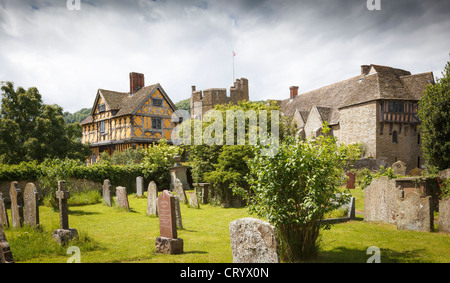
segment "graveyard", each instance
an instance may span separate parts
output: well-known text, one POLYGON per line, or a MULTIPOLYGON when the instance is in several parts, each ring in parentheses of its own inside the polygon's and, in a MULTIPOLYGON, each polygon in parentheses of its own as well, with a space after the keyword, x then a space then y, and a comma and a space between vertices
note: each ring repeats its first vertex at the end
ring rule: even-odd
MULTIPOLYGON (((254 216, 249 214, 247 208, 225 208, 208 204, 201 204, 199 208, 194 208, 184 203, 180 204, 183 228, 177 230, 178 238, 183 239, 184 251, 180 254, 165 254, 156 252, 155 239, 160 236, 158 216, 147 215, 147 191, 140 198, 134 193, 128 193, 129 210, 101 203, 79 206, 70 206, 68 210, 69 227, 77 229, 80 239, 62 247, 52 239, 52 231, 60 227, 60 213, 46 206, 39 206, 40 229, 34 229, 26 226, 21 228, 6 227, 4 228, 15 262, 22 263, 66 263, 72 255, 66 253, 68 246, 80 246, 80 261, 86 263, 92 262, 171 263, 233 263, 229 228, 231 221, 254 216)), ((399 230, 392 224, 364 221, 364 191, 357 187, 351 191, 356 200, 356 219, 341 223, 334 224, 330 230, 321 231, 319 257, 307 262, 349 262, 364 263, 371 256, 367 254, 367 248, 375 246, 381 249, 381 262, 450 262, 450 235, 435 231, 431 232, 405 231, 399 230)), ((189 199, 193 190, 187 190, 186 194, 189 199)))

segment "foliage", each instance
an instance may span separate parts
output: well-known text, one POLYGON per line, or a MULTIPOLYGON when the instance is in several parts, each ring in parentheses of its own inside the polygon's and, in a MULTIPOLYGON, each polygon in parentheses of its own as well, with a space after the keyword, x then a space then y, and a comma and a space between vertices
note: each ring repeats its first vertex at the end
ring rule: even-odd
POLYGON ((10 164, 17 164, 23 161, 29 161, 34 160, 41 162, 46 158, 63 158, 68 157, 82 160, 91 153, 87 145, 82 145, 79 141, 81 137, 81 126, 78 124, 70 124, 66 125, 63 116, 62 108, 56 105, 47 105, 43 103, 42 97, 37 88, 32 87, 27 90, 19 86, 15 91, 13 82, 6 82, 1 86, 2 96, 0 115, 0 162, 10 164))
POLYGON ((187 99, 183 100, 182 100, 176 103, 175 104, 176 108, 180 110, 184 110, 190 113, 190 98, 187 99))
POLYGON ((393 173, 393 169, 391 167, 385 168, 384 166, 380 166, 379 171, 377 172, 373 172, 366 168, 364 168, 362 174, 362 178, 360 182, 360 186, 363 190, 364 189, 368 186, 369 186, 372 181, 373 180, 378 178, 382 176, 386 176, 390 179, 392 179, 398 177, 398 176, 393 173))
POLYGON ((437 80, 436 84, 432 85, 428 85, 421 100, 419 102, 419 108, 418 113, 421 123, 420 127, 421 133, 422 151, 428 168, 437 171, 450 168, 450 62, 447 62, 441 78, 437 80))
POLYGON ((74 113, 67 112, 67 111, 63 113, 63 116, 66 124, 75 123, 81 123, 85 118, 89 116, 91 112, 91 108, 82 108, 82 109, 74 113))
POLYGON ((450 197, 450 178, 444 180, 438 177, 436 179, 437 185, 438 183, 440 193, 439 198, 441 199, 445 198, 450 197))
POLYGON ((100 155, 100 159, 99 163, 101 164, 108 163, 108 162, 114 165, 128 165, 139 164, 143 162, 144 157, 146 153, 145 149, 141 147, 139 147, 135 149, 131 148, 126 149, 123 151, 115 151, 112 155, 108 155, 106 151, 101 153, 100 155))
POLYGON ((312 140, 304 142, 298 138, 288 137, 280 146, 276 154, 264 157, 261 153, 262 146, 255 147, 253 152, 255 157, 248 162, 250 171, 249 182, 252 193, 249 203, 250 212, 266 219, 276 227, 279 236, 281 254, 283 259, 290 262, 313 257, 318 249, 316 244, 321 226, 318 222, 323 219, 325 214, 336 209, 348 201, 348 195, 343 193, 338 194, 338 187, 346 181, 344 169, 348 162, 356 159, 359 155, 359 151, 356 145, 338 145, 335 137, 328 135, 329 129, 325 123, 324 128, 324 135, 312 140))

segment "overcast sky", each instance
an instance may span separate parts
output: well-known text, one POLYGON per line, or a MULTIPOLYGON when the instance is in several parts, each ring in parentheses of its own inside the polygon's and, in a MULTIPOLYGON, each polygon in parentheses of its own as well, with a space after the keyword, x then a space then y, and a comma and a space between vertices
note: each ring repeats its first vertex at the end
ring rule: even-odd
POLYGON ((129 92, 129 72, 144 72, 146 85, 160 83, 174 103, 190 97, 192 84, 199 90, 216 87, 229 89, 233 82, 233 50, 236 78, 248 78, 251 100, 284 99, 289 97, 289 86, 298 85, 300 93, 318 88, 360 74, 360 66, 367 64, 387 65, 418 73, 433 71, 436 78, 440 77, 444 66, 450 59, 450 0, 380 0, 381 10, 368 10, 366 0, 299 0, 295 1, 229 0, 127 0, 80 0, 80 10, 68 10, 67 0, 0 0, 0 81, 13 81, 16 86, 28 87, 37 86, 46 104, 58 104, 71 113, 92 105, 98 88, 129 92))

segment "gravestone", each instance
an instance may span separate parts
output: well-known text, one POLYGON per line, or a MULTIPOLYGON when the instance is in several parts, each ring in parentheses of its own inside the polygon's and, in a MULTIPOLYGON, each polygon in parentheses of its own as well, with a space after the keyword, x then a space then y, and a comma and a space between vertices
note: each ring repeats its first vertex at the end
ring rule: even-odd
POLYGON ((438 220, 439 228, 439 232, 441 232, 450 233, 450 198, 448 197, 439 201, 439 222, 438 220))
POLYGON ((209 194, 209 183, 193 183, 194 187, 198 188, 199 186, 200 190, 199 192, 198 192, 200 196, 200 203, 205 204, 209 203, 208 202, 209 194))
POLYGON ((125 187, 118 186, 120 187, 116 187, 116 204, 120 207, 125 209, 128 211, 130 210, 127 193, 127 192, 125 187))
POLYGON ((179 155, 175 155, 173 159, 174 159, 175 163, 174 166, 169 168, 169 171, 171 178, 170 190, 174 190, 175 185, 175 181, 178 179, 182 184, 184 190, 188 190, 191 188, 190 187, 187 180, 187 166, 185 166, 181 165, 181 158, 179 155))
POLYGON ((348 178, 347 182, 346 183, 346 188, 349 189, 355 189, 355 174, 351 172, 347 172, 346 174, 348 178))
POLYGON ((179 199, 176 195, 175 198, 175 208, 176 220, 176 224, 178 229, 185 229, 183 228, 182 219, 180 205, 179 199))
POLYGON ((364 189, 364 221, 379 222, 395 224, 397 209, 396 199, 402 195, 402 190, 397 188, 395 180, 390 180, 387 176, 383 176, 372 181, 370 185, 364 189))
POLYGON ((39 203, 38 205, 39 197, 38 192, 35 185, 32 183, 28 183, 25 188, 24 193, 24 223, 32 227, 37 227, 39 224, 39 203))
POLYGON ((445 180, 450 178, 450 169, 446 169, 439 172, 439 178, 445 180))
POLYGON ((396 162, 392 164, 393 173, 397 175, 405 176, 406 175, 406 171, 407 167, 405 162, 399 160, 399 161, 396 162))
POLYGON ((167 190, 164 190, 158 198, 158 211, 160 230, 160 237, 155 238, 155 243, 156 251, 160 253, 171 254, 178 254, 183 253, 183 240, 177 238, 177 231, 176 222, 175 207, 176 203, 175 196, 167 190))
POLYGON ((112 200, 111 185, 110 181, 107 179, 105 179, 103 183, 102 189, 103 201, 107 206, 112 206, 112 200))
POLYGON ((10 247, 3 229, 3 226, 0 225, 0 263, 14 263, 13 257, 11 252, 10 247))
POLYGON ((276 235, 276 231, 274 227, 268 223, 259 219, 249 218, 243 218, 231 222, 229 226, 231 247, 233 259, 233 263, 280 263, 278 245, 276 235))
POLYGON ((3 197, 3 195, 0 191, 0 227, 6 226, 9 227, 9 223, 7 211, 3 197))
POLYGON ((185 191, 182 184, 179 179, 176 179, 174 183, 174 191, 178 197, 180 201, 186 204, 188 203, 188 199, 187 199, 185 191))
POLYGON ((78 238, 78 231, 75 229, 69 229, 69 220, 68 215, 69 213, 68 200, 70 197, 70 192, 67 190, 65 181, 58 181, 58 189, 56 192, 56 197, 58 200, 59 205, 60 223, 60 229, 53 230, 52 236, 54 240, 63 245, 67 243, 73 239, 78 238))
POLYGON ((419 168, 414 168, 411 170, 409 175, 414 176, 422 176, 423 174, 423 170, 419 168))
POLYGON ((140 176, 136 178, 136 195, 137 197, 141 197, 143 196, 144 186, 144 178, 140 176))
POLYGON ((197 194, 197 188, 195 188, 193 193, 190 194, 189 202, 189 206, 193 208, 198 208, 196 209, 200 208, 198 199, 197 194))
POLYGON ((147 215, 153 215, 157 216, 158 214, 157 209, 158 193, 156 183, 153 181, 152 180, 149 184, 147 191, 147 215))
POLYGON ((23 199, 22 192, 20 189, 17 181, 15 181, 11 183, 10 192, 11 205, 11 209, 12 227, 16 228, 20 228, 22 226, 23 222, 23 199))
POLYGON ((430 196, 423 197, 417 192, 412 192, 402 197, 397 198, 397 213, 396 222, 398 230, 406 230, 421 231, 430 232, 433 228, 434 217, 432 207, 432 200, 430 196))

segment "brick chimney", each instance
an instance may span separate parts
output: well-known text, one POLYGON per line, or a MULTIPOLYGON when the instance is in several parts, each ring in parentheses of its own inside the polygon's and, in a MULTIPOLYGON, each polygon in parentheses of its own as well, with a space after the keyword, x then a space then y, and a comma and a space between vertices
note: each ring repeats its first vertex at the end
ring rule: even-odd
POLYGON ((136 92, 143 87, 144 87, 144 74, 132 72, 131 74, 130 72, 130 94, 132 94, 136 92))
POLYGON ((291 99, 295 98, 298 94, 298 91, 299 87, 297 86, 291 86, 290 88, 289 86, 290 92, 290 99, 291 99))

